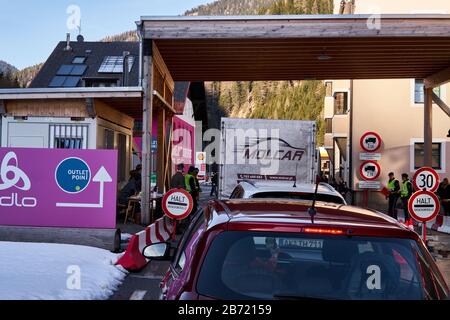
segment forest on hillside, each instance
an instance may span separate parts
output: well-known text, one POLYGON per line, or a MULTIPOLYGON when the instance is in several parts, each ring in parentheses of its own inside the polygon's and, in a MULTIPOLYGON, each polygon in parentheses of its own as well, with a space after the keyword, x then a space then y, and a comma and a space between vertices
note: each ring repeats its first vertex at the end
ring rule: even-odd
MULTIPOLYGON (((249 82, 238 81, 240 82, 222 82, 206 83, 207 94, 212 108, 211 115, 217 115, 210 125, 220 127, 220 115, 225 115, 230 117, 302 120, 315 120, 318 125, 318 135, 317 140, 319 145, 324 143, 325 125, 323 117, 325 90, 322 81, 303 81, 249 82)), ((260 14, 270 14, 274 15, 287 14, 333 14, 333 0, 280 0, 271 2, 267 7, 260 7, 255 13, 260 14)), ((202 8, 202 14, 208 12, 206 8, 202 8)), ((210 4, 214 10, 217 4, 210 4)), ((231 12, 232 15, 239 12, 231 12)))

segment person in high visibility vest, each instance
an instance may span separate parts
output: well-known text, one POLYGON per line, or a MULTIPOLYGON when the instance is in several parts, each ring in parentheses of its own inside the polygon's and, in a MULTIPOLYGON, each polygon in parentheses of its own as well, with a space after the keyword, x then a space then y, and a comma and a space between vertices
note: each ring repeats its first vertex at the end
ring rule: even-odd
POLYGON ((396 208, 397 202, 400 196, 400 185, 399 180, 395 179, 395 175, 392 171, 390 174, 389 172, 389 179, 387 185, 387 187, 389 194, 387 197, 388 199, 388 214, 395 219, 397 219, 397 212, 396 208))
POLYGON ((196 213, 198 206, 198 192, 197 187, 195 181, 194 172, 196 168, 192 166, 191 165, 188 172, 185 176, 185 186, 186 190, 190 193, 193 199, 193 204, 194 204, 192 213, 196 213))
POLYGON ((403 175, 402 173, 402 184, 400 194, 401 199, 403 206, 405 218, 405 222, 410 220, 410 215, 408 206, 408 202, 414 192, 413 184, 412 183, 409 179, 409 178, 408 174, 404 173, 403 175))

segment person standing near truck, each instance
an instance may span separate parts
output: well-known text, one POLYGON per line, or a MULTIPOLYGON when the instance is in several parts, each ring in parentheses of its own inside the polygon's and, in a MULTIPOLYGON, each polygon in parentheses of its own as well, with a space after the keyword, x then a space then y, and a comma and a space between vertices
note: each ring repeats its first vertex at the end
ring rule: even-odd
POLYGON ((392 171, 390 174, 389 172, 389 179, 387 184, 387 188, 389 193, 387 197, 388 199, 388 214, 395 219, 397 219, 397 212, 396 207, 400 194, 400 185, 399 180, 395 179, 395 175, 392 171))
POLYGON ((195 167, 191 166, 188 172, 185 176, 185 186, 186 190, 190 193, 193 199, 193 210, 191 214, 196 212, 198 208, 198 193, 197 186, 195 180, 194 173, 196 169, 195 167))
POLYGON ((401 192, 400 194, 403 206, 405 218, 405 222, 410 220, 409 208, 408 207, 408 202, 414 192, 414 189, 412 183, 409 179, 409 178, 408 174, 404 173, 403 175, 402 173, 402 181, 401 192))

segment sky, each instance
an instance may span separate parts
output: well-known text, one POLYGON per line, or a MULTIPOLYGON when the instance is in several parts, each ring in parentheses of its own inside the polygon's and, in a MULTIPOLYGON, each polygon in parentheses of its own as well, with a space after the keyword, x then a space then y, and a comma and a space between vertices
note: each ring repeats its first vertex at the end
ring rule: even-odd
POLYGON ((81 17, 81 29, 86 41, 97 41, 109 35, 113 35, 127 31, 136 29, 135 22, 139 20, 141 16, 162 15, 181 15, 186 11, 199 5, 212 2, 212 0, 70 0, 0 0, 0 59, 5 61, 20 69, 45 61, 59 41, 65 41, 67 32, 71 32, 73 41, 78 34, 77 28, 72 29, 78 22, 77 16, 81 17))

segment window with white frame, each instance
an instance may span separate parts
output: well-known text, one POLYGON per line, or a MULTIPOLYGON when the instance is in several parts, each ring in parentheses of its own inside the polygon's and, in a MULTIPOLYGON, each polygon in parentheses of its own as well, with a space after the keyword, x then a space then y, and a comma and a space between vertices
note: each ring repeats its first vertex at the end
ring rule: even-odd
MULTIPOLYGON (((415 79, 414 92, 414 103, 417 104, 423 104, 425 100, 424 101, 425 96, 424 91, 424 81, 421 79, 415 79)), ((435 94, 439 97, 441 97, 441 89, 442 88, 438 87, 433 90, 435 94)))
POLYGON ((325 133, 333 133, 333 125, 332 118, 326 118, 325 121, 325 133))
POLYGON ((87 149, 88 129, 87 125, 58 124, 51 124, 50 127, 50 148, 61 149, 87 149))
POLYGON ((349 105, 348 92, 335 92, 334 95, 334 114, 337 115, 346 115, 349 109, 349 105))
MULTIPOLYGON (((443 142, 436 142, 432 144, 432 167, 437 170, 443 170, 443 142)), ((414 142, 414 169, 416 170, 424 166, 424 142, 414 142)))

